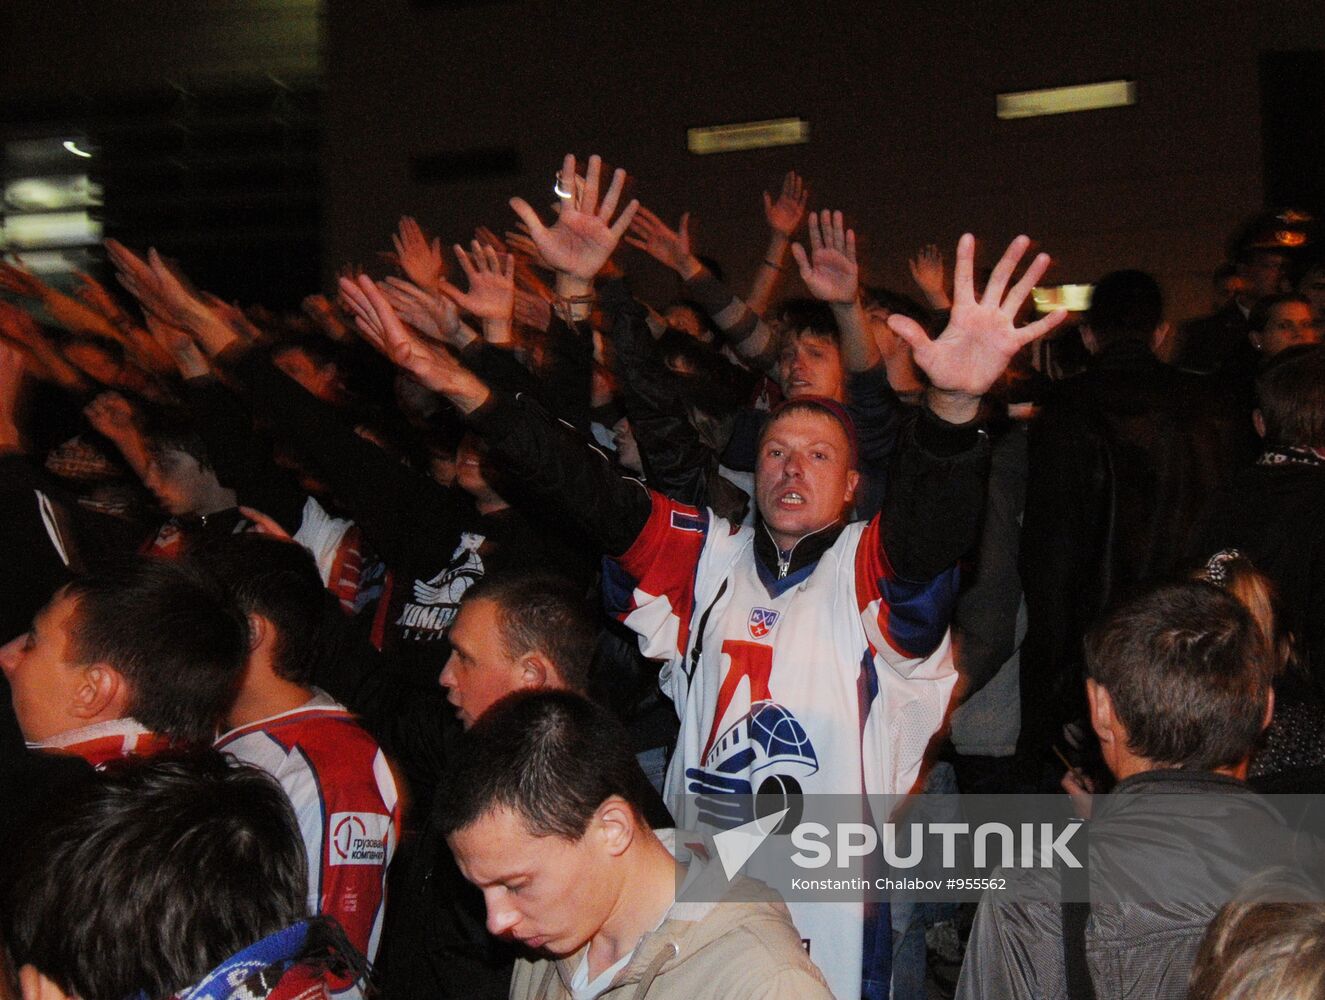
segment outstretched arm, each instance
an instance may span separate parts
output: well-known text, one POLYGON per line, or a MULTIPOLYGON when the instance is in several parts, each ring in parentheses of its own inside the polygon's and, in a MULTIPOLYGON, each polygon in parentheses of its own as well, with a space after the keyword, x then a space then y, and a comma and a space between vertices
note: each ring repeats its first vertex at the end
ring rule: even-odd
POLYGON ((146 484, 152 460, 148 445, 137 423, 133 405, 116 391, 104 391, 94 398, 84 409, 84 413, 93 427, 115 445, 138 478, 146 484))
POLYGON ((908 262, 913 279, 924 295, 931 309, 940 312, 948 311, 953 304, 946 291, 947 282, 943 257, 936 245, 930 244, 920 249, 908 262))
POLYGON ((949 325, 934 342, 914 320, 895 313, 888 325, 913 347, 917 363, 932 379, 926 407, 909 431, 891 482, 880 535, 887 560, 898 578, 915 581, 932 579, 963 556, 975 543, 984 502, 988 449, 974 423, 982 394, 997 380, 1020 347, 1051 330, 1067 316, 1062 309, 1022 328, 1016 325, 1016 313, 1051 263, 1047 255, 1039 254, 1011 290, 1007 286, 1031 241, 1021 235, 1009 246, 995 268, 981 299, 976 298, 973 278, 974 238, 966 233, 958 243, 953 310, 949 325))
POLYGON ((981 397, 996 382, 1020 348, 1055 328, 1067 317, 1062 308, 1025 326, 1016 326, 1017 314, 1051 263, 1048 254, 1038 253, 1015 286, 1007 287, 1031 242, 1025 234, 1013 240, 993 270, 982 297, 977 300, 974 287, 975 238, 969 233, 959 238, 954 275, 954 301, 948 324, 936 340, 931 340, 917 321, 896 312, 888 318, 888 326, 911 346, 916 363, 931 380, 925 403, 933 413, 949 423, 966 423, 976 417, 981 397))
POLYGON ((355 318, 358 329, 369 342, 395 364, 415 376, 422 385, 447 397, 462 414, 470 414, 488 400, 489 388, 460 363, 445 345, 428 340, 406 326, 384 294, 367 275, 359 275, 356 280, 340 278, 340 289, 355 318))
POLYGON ((388 301, 366 275, 354 282, 341 278, 341 286, 363 335, 396 364, 413 374, 421 383, 447 397, 488 440, 495 454, 525 488, 555 504, 611 556, 626 551, 643 528, 651 509, 650 494, 639 483, 618 477, 603 457, 535 407, 490 391, 486 384, 462 365, 446 347, 429 342, 402 324, 388 301))
POLYGON ((759 369, 771 372, 776 361, 774 340, 771 331, 755 312, 703 265, 691 251, 688 213, 682 216, 678 231, 672 231, 655 215, 641 207, 628 241, 671 268, 682 278, 687 296, 698 302, 714 321, 737 352, 759 369))
POLYGON ((592 293, 594 277, 603 269, 636 215, 640 203, 633 198, 613 221, 626 181, 625 171, 617 168, 600 204, 601 158, 591 155, 582 184, 576 173, 576 157, 567 153, 560 174, 562 188, 565 192, 556 224, 547 228, 529 203, 519 198, 511 198, 510 205, 524 223, 539 255, 557 273, 557 294, 570 305, 583 304, 592 293))
POLYGON ((51 316, 62 326, 71 331, 90 333, 119 341, 123 339, 113 324, 98 312, 79 301, 56 290, 24 268, 0 262, 0 289, 14 294, 41 302, 51 316))
POLYGON ((270 419, 302 462, 326 479, 338 500, 346 506, 378 552, 390 561, 405 562, 416 556, 420 530, 446 550, 471 523, 467 509, 448 504, 448 493, 430 479, 412 471, 353 432, 335 412, 273 366, 261 351, 247 350, 251 342, 237 333, 219 307, 193 291, 153 252, 146 263, 118 244, 111 248, 122 282, 151 312, 168 317, 191 335, 203 352, 246 391, 246 397, 258 415, 270 419))
POLYGON ((763 193, 764 213, 771 231, 771 240, 760 265, 746 301, 752 311, 760 315, 764 314, 786 269, 786 257, 789 246, 805 215, 809 191, 800 176, 791 170, 784 177, 781 190, 776 200, 767 192, 763 193))
POLYGON ((117 338, 127 351, 142 364, 144 368, 158 375, 174 373, 174 364, 169 355, 165 353, 145 329, 133 320, 106 288, 88 274, 79 272, 78 277, 81 284, 77 292, 82 302, 103 316, 117 331, 117 338))
POLYGON ((791 248, 803 281, 814 296, 829 305, 839 328, 843 363, 848 371, 861 372, 875 367, 881 359, 876 344, 866 329, 864 313, 859 300, 859 274, 854 230, 845 228, 842 212, 823 210, 820 215, 809 214, 810 254, 798 243, 791 248))
POLYGON ((0 345, 7 341, 26 350, 52 380, 66 390, 73 392, 82 392, 87 384, 80 372, 57 351, 35 320, 26 311, 11 303, 0 301, 0 345))

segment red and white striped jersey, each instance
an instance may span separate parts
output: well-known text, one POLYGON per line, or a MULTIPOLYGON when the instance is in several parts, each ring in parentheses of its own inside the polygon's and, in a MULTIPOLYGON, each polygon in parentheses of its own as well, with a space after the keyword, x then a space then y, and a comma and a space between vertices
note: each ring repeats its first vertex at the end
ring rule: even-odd
MULTIPOLYGON (((312 699, 299 708, 231 730, 216 741, 215 747, 271 774, 286 792, 296 813, 309 863, 309 913, 336 916, 345 930, 349 940, 371 960, 375 957, 381 935, 387 869, 397 844, 400 822, 400 802, 394 775, 379 746, 347 709, 319 690, 312 699)), ((343 990, 338 995, 351 996, 358 991, 343 990)))

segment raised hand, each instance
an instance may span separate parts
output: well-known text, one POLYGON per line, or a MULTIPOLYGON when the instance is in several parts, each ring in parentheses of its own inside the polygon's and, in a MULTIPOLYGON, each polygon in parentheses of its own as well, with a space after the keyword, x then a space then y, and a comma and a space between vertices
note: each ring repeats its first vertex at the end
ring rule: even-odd
POLYGON ((808 198, 808 191, 801 177, 793 171, 789 171, 784 177, 781 190, 776 200, 767 192, 763 192, 764 212, 770 229, 788 240, 795 234, 805 215, 808 198))
POLYGON ((338 342, 343 342, 353 337, 353 332, 336 306, 328 297, 319 293, 306 296, 301 303, 301 311, 315 323, 317 327, 331 339, 338 342))
POLYGON ((433 290, 446 273, 446 266, 444 256, 439 238, 428 239, 415 219, 409 216, 402 216, 399 223, 398 233, 392 236, 396 262, 413 283, 424 289, 433 290))
POLYGON ((506 231, 506 241, 512 252, 519 254, 534 265, 549 271, 553 269, 542 256, 537 246, 528 234, 528 227, 521 223, 517 223, 522 231, 506 231))
POLYGON ((254 321, 264 312, 269 320, 271 316, 262 306, 252 306, 248 313, 236 303, 228 302, 209 292, 200 292, 200 300, 211 309, 214 319, 225 325, 227 335, 251 343, 258 343, 271 339, 254 321))
POLYGON ((388 300, 368 276, 360 275, 355 281, 342 277, 339 282, 341 291, 356 319, 356 325, 367 340, 398 366, 414 375, 421 384, 448 397, 464 413, 472 412, 488 398, 488 388, 460 364, 447 347, 413 332, 401 320, 388 300))
POLYGON ((689 228, 689 212, 682 214, 676 231, 671 230, 658 216, 641 206, 626 238, 628 244, 642 250, 685 278, 691 277, 701 266, 692 253, 692 243, 689 228))
POLYGON ((176 322, 172 308, 163 297, 151 268, 146 262, 116 240, 106 238, 104 245, 110 260, 116 271, 117 280, 139 303, 145 311, 153 313, 169 322, 176 322))
POLYGON ((257 509, 241 505, 237 509, 241 515, 253 523, 252 527, 248 530, 253 533, 265 535, 284 541, 293 542, 292 536, 273 518, 257 509))
POLYGON ((242 339, 239 329, 254 329, 240 309, 206 293, 199 293, 187 284, 187 279, 171 264, 166 262, 155 249, 150 249, 148 260, 152 274, 156 281, 157 291, 172 311, 176 323, 189 331, 208 354, 214 356, 242 339))
POLYGON ((120 282, 139 302, 146 311, 169 325, 187 330, 204 352, 213 357, 241 339, 224 303, 212 296, 194 290, 183 276, 151 248, 146 262, 114 240, 106 240, 105 245, 120 282))
POLYGON ((475 239, 483 246, 490 247, 498 253, 503 254, 511 252, 505 242, 497 234, 487 227, 481 226, 475 228, 475 239))
POLYGON ((154 314, 148 312, 145 317, 148 330, 153 340, 170 358, 181 376, 186 379, 204 376, 210 373, 210 367, 206 359, 190 335, 185 329, 162 320, 154 314))
POLYGON ((818 215, 810 212, 809 225, 810 255, 799 242, 792 245, 792 252, 799 268, 802 279, 814 297, 828 303, 846 304, 856 301, 859 285, 859 272, 856 255, 855 231, 845 228, 841 211, 831 212, 825 209, 818 215))
POLYGON ((514 258, 511 254, 500 255, 493 248, 483 246, 476 240, 471 243, 472 256, 459 245, 454 245, 454 252, 468 281, 468 291, 464 292, 448 282, 441 282, 440 290, 463 309, 484 321, 510 322, 514 305, 515 289, 515 275, 514 258))
POLYGON ((85 304, 110 320, 117 323, 132 322, 120 305, 103 285, 90 275, 84 272, 75 272, 79 284, 76 293, 79 299, 85 304))
POLYGON ((389 276, 380 288, 402 320, 427 337, 459 347, 460 343, 461 323, 455 302, 440 291, 430 294, 411 282, 389 276))
POLYGON ((136 431, 134 408, 124 397, 117 392, 108 390, 100 393, 84 407, 84 414, 95 429, 111 440, 117 440, 136 431))
POLYGON ((9 302, 0 301, 0 337, 31 348, 45 342, 45 336, 36 321, 23 309, 9 302))
MULTIPOLYGON (((571 196, 563 199, 556 223, 551 227, 546 227, 531 206, 521 198, 511 198, 510 205, 528 228, 530 237, 544 260, 554 269, 583 282, 590 282, 607 261, 625 233, 639 206, 639 201, 632 199, 613 222, 626 180, 625 171, 618 168, 614 173, 610 185, 599 203, 599 190, 602 165, 600 157, 593 155, 589 159, 582 189, 573 184, 571 196)), ((561 174, 562 184, 576 177, 576 158, 569 154, 564 159, 561 174)))
POLYGON ((949 412, 960 412, 959 422, 973 418, 979 399, 1002 374, 1012 357, 1025 345, 1055 328, 1067 317, 1062 308, 1023 327, 1016 326, 1016 315, 1048 268, 1051 260, 1044 252, 1036 256, 1017 283, 1009 289, 1008 284, 1031 242, 1024 234, 1013 240, 993 270, 982 297, 977 300, 974 287, 975 238, 969 233, 960 237, 956 254, 953 303, 949 323, 937 339, 931 341, 919 323, 896 312, 888 318, 888 326, 910 345, 916 364, 927 374, 945 412, 935 405, 935 393, 929 395, 930 408, 950 421, 949 412))
MULTIPOLYGON (((520 294, 524 292, 549 303, 554 297, 554 293, 533 270, 533 265, 550 270, 539 254, 536 247, 525 232, 508 232, 505 240, 487 227, 476 227, 475 236, 479 243, 494 250, 499 254, 511 254, 514 259, 516 294, 515 319, 520 322, 527 322, 521 316, 520 294), (510 240, 513 235, 520 245, 512 244, 510 240)), ((523 223, 517 223, 519 227, 526 228, 523 223)))
POLYGON ((24 267, 14 265, 0 261, 0 289, 25 298, 41 299, 47 287, 43 282, 24 267))
POLYGON ((930 244, 920 249, 908 262, 913 279, 934 309, 950 309, 951 303, 946 291, 946 273, 942 254, 936 245, 930 244))
POLYGON ((524 325, 546 332, 551 324, 552 312, 551 302, 547 298, 521 289, 516 289, 513 315, 515 320, 524 325))

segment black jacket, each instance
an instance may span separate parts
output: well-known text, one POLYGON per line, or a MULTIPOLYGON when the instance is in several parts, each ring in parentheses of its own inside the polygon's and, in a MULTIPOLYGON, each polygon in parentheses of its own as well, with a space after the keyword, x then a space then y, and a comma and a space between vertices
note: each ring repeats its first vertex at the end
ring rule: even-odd
POLYGON ((1224 307, 1212 314, 1189 321, 1179 328, 1173 364, 1184 371, 1200 374, 1211 374, 1246 368, 1250 358, 1253 368, 1255 355, 1248 338, 1249 330, 1248 318, 1234 300, 1230 300, 1224 307))
POLYGON ((1029 433, 1029 475, 1019 563, 1030 622, 1022 653, 1023 738, 1045 750, 1048 730, 1085 709, 1080 670, 1082 635, 1108 604, 1144 583, 1175 572, 1183 564, 1192 527, 1210 495, 1251 459, 1249 429, 1237 406, 1219 391, 1218 383, 1176 371, 1157 361, 1142 343, 1118 342, 1095 357, 1085 373, 1052 386, 1029 433))
POLYGON ((1215 495, 1202 518, 1191 547, 1191 556, 1201 561, 1223 548, 1237 548, 1275 583, 1285 627, 1297 637, 1299 658, 1315 680, 1318 694, 1325 698, 1325 460, 1319 465, 1281 464, 1258 464, 1242 470, 1228 486, 1215 495))
POLYGON ((360 527, 369 544, 391 571, 373 622, 374 640, 397 657, 403 670, 423 689, 433 688, 449 653, 447 634, 464 591, 486 572, 520 567, 556 569, 586 583, 592 569, 556 530, 514 507, 481 517, 465 494, 443 487, 357 435, 335 412, 277 369, 259 351, 237 350, 221 356, 226 369, 243 388, 254 413, 279 431, 279 440, 302 466, 328 485, 338 504, 360 527))
MULTIPOLYGON (((892 567, 900 578, 917 581, 932 579, 971 549, 977 539, 989 464, 988 439, 975 424, 951 426, 924 409, 904 430, 883 512, 882 540, 892 567)), ((585 446, 567 427, 554 421, 532 401, 493 392, 489 400, 468 418, 485 437, 504 464, 521 478, 529 492, 575 524, 610 557, 626 552, 644 528, 653 507, 649 492, 640 482, 620 477, 603 455, 585 446)), ((794 550, 792 571, 817 559, 841 531, 819 531, 794 550)), ((777 553, 763 530, 756 533, 755 555, 777 572, 777 553)))

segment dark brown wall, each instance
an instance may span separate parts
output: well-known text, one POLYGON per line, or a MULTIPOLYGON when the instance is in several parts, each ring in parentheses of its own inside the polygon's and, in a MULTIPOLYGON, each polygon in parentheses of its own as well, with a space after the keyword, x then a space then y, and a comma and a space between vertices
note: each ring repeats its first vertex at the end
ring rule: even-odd
POLYGON ((1325 47, 1325 4, 1311 0, 1140 3, 759 3, 730 0, 592 3, 577 0, 438 3, 349 0, 9 0, 0 6, 0 101, 43 100, 72 89, 90 93, 140 88, 167 78, 233 73, 322 73, 325 81, 324 275, 345 259, 370 260, 402 211, 414 212, 448 238, 465 236, 477 222, 501 228, 512 218, 504 202, 511 192, 545 200, 562 152, 598 152, 633 171, 639 196, 666 217, 693 210, 702 247, 724 261, 742 285, 764 239, 758 192, 792 166, 808 176, 816 205, 845 208, 862 232, 875 278, 906 288, 905 255, 929 240, 948 246, 968 227, 992 246, 1025 229, 1059 259, 1056 280, 1088 280, 1111 268, 1131 264, 1156 271, 1169 291, 1175 316, 1200 311, 1208 298, 1206 278, 1231 227, 1262 204, 1257 61, 1263 51, 1325 47), (994 118, 996 92, 1115 78, 1136 79, 1140 102, 1133 108, 1010 122, 994 118), (808 118, 812 141, 803 147, 699 157, 684 152, 686 127, 782 116, 808 118), (431 185, 411 181, 411 156, 508 145, 521 155, 522 176, 431 185))
POLYGON ((0 7, 0 94, 7 100, 25 96, 38 100, 54 98, 68 90, 92 94, 146 89, 164 79, 184 80, 190 76, 239 73, 310 74, 318 70, 321 0, 5 0, 0 7))
POLYGON ((847 209, 865 238, 874 276, 906 289, 905 255, 929 240, 950 248, 963 228, 973 229, 990 248, 1025 230, 1057 257, 1056 280, 1089 280, 1116 266, 1139 266, 1156 272, 1168 289, 1175 317, 1201 311, 1208 300, 1208 276, 1233 225, 1262 205, 1257 60, 1263 50, 1325 46, 1325 5, 1317 2, 942 4, 908 2, 855 4, 722 2, 618 3, 521 2, 419 5, 393 0, 372 4, 328 0, 327 259, 364 258, 382 244, 396 214, 411 210, 449 238, 464 237, 477 222, 499 228, 513 218, 504 201, 514 191, 546 201, 562 152, 598 152, 635 174, 637 194, 667 219, 688 208, 696 214, 702 248, 724 261, 742 286, 765 238, 758 194, 793 166, 808 177, 815 205, 847 209), (1140 102, 1133 108, 1006 122, 994 117, 995 93, 1123 77, 1137 80, 1140 102), (801 147, 698 157, 685 152, 686 127, 785 116, 809 119, 812 141, 801 147), (501 145, 517 148, 524 176, 423 186, 410 180, 410 156, 501 145))

